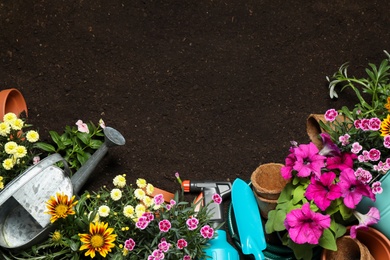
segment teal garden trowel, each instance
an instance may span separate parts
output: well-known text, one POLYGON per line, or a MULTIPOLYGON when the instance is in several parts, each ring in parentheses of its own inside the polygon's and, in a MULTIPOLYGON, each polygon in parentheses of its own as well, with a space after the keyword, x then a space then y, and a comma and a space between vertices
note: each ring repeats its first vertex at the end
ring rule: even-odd
POLYGON ((260 260, 265 259, 263 252, 266 248, 266 243, 262 224, 258 206, 252 190, 246 182, 238 178, 233 182, 231 198, 232 196, 232 202, 238 233, 240 240, 243 254, 252 254, 256 260, 260 260))

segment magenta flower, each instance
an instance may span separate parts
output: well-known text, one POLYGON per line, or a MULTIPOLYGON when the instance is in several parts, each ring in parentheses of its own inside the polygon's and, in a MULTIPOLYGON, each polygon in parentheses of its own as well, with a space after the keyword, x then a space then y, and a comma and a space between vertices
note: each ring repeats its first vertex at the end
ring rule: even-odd
POLYGON ((371 173, 368 171, 360 167, 355 171, 355 177, 356 175, 357 179, 366 184, 367 184, 371 181, 372 177, 371 173))
POLYGON ((124 248, 130 251, 132 251, 134 249, 135 245, 136 245, 134 240, 131 238, 127 240, 126 239, 124 246, 124 248))
POLYGON ((182 249, 185 247, 187 247, 188 244, 186 240, 184 239, 179 239, 177 242, 177 248, 182 249))
POLYGON ((192 218, 187 219, 186 223, 189 230, 193 230, 196 229, 199 223, 198 219, 194 217, 190 217, 192 218))
POLYGON ((75 123, 78 127, 78 131, 84 133, 89 133, 89 130, 87 124, 83 123, 83 121, 82 120, 79 120, 75 123))
POLYGON ((352 238, 356 238, 356 235, 357 229, 368 229, 368 225, 372 225, 378 223, 378 222, 380 219, 380 214, 378 209, 374 207, 371 207, 368 213, 364 215, 359 212, 355 211, 353 212, 356 218, 358 219, 359 223, 358 225, 353 225, 350 230, 350 235, 352 238))
POLYGON ((379 181, 377 181, 373 183, 371 187, 372 188, 372 192, 375 194, 381 194, 383 192, 383 188, 381 186, 381 182, 379 181))
POLYGON ((214 233, 214 229, 208 225, 206 225, 202 227, 200 231, 201 235, 205 238, 207 238, 211 239, 213 237, 214 233))
POLYGON ((314 173, 318 178, 321 174, 321 168, 324 167, 326 157, 318 154, 319 150, 313 143, 308 143, 310 144, 304 145, 305 144, 300 145, 296 148, 294 148, 295 155, 296 157, 296 161, 293 167, 293 169, 297 171, 297 177, 307 177, 314 173))
POLYGON ((350 136, 349 134, 344 134, 346 135, 343 135, 339 137, 339 141, 341 142, 342 146, 345 146, 349 144, 349 140, 350 136))
POLYGON ((295 165, 296 159, 295 154, 292 152, 287 156, 285 160, 285 164, 281 169, 281 174, 284 179, 288 180, 292 178, 292 174, 294 163, 295 165))
MULTIPOLYGON (((358 142, 354 142, 352 145, 351 152, 355 154, 358 154, 363 148, 358 142)), ((390 144, 390 139, 389 141, 389 146, 390 144)))
POLYGON ((333 183, 334 179, 336 178, 336 174, 332 172, 327 172, 322 174, 319 181, 312 177, 311 179, 311 183, 309 184, 305 193, 306 198, 310 200, 314 200, 314 203, 324 212, 330 205, 332 201, 340 197, 341 197, 341 190, 339 186, 333 183))
POLYGON ((191 260, 191 259, 190 255, 185 255, 183 258, 183 260, 191 260))
POLYGON ((212 195, 212 200, 215 202, 213 203, 220 204, 221 204, 222 201, 222 197, 217 193, 216 193, 212 195))
POLYGON ((154 214, 150 212, 146 212, 142 214, 142 217, 145 217, 148 222, 153 221, 154 219, 154 214))
POLYGON ((331 170, 338 169, 341 171, 348 168, 353 168, 354 159, 358 158, 357 157, 356 154, 350 153, 343 153, 339 156, 329 157, 326 159, 327 169, 331 170))
POLYGON ((171 226, 171 224, 169 220, 163 220, 159 222, 159 228, 161 232, 168 232, 170 230, 171 226))
POLYGON ((142 230, 146 228, 148 226, 149 222, 146 217, 141 216, 136 223, 136 227, 142 230))
POLYGON ((369 129, 373 131, 377 131, 380 130, 381 121, 380 119, 375 117, 376 118, 373 118, 369 119, 369 123, 368 125, 369 129))
POLYGON ((343 200, 345 205, 349 208, 354 209, 361 200, 364 195, 375 201, 375 196, 372 191, 369 185, 365 184, 356 178, 355 173, 353 169, 347 168, 340 173, 340 180, 338 184, 341 189, 343 200))
POLYGON ((374 148, 373 148, 368 152, 368 156, 369 160, 374 161, 378 161, 380 159, 381 153, 380 151, 374 148))
POLYGON ((390 148, 390 135, 386 135, 385 137, 384 135, 384 139, 383 143, 384 147, 389 148, 390 148))
POLYGON ((158 194, 154 196, 153 200, 155 205, 161 205, 164 201, 164 199, 163 194, 158 194))
POLYGON ((165 258, 165 256, 163 252, 161 250, 157 249, 155 250, 151 253, 153 254, 148 256, 148 260, 161 260, 165 258))
POLYGON ((338 112, 334 109, 330 109, 326 111, 324 115, 326 121, 333 122, 336 118, 338 116, 338 112))
POLYGON ((331 139, 330 135, 327 133, 321 133, 320 135, 322 140, 323 146, 323 147, 319 153, 320 155, 327 156, 340 156, 341 153, 339 148, 338 147, 331 139))
POLYGON ((310 208, 310 203, 305 203, 301 209, 295 209, 290 211, 286 216, 284 224, 288 232, 290 237, 295 243, 299 244, 303 244, 307 243, 312 244, 318 244, 319 240, 323 233, 323 230, 330 227, 331 220, 329 215, 324 215, 320 213, 313 212, 310 208))
POLYGON ((369 119, 365 118, 363 119, 361 119, 360 128, 361 129, 364 131, 366 131, 370 130, 369 123, 370 125, 369 119))
POLYGON ((172 199, 170 201, 170 205, 174 206, 175 204, 176 206, 176 201, 172 199))
POLYGON ((167 252, 171 246, 170 242, 169 244, 165 239, 162 239, 160 243, 158 245, 159 250, 161 250, 163 252, 167 252))

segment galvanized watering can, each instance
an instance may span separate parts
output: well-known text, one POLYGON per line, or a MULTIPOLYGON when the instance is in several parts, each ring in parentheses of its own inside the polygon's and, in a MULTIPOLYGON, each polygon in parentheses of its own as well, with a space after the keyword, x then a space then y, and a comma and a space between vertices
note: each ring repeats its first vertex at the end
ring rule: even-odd
POLYGON ((12 250, 30 247, 35 244, 48 237, 54 226, 50 222, 50 215, 43 213, 47 210, 45 202, 49 200, 50 196, 55 196, 57 192, 64 193, 70 197, 78 193, 98 164, 107 152, 109 147, 125 144, 125 139, 118 131, 110 127, 104 127, 105 141, 101 146, 79 170, 70 178, 70 171, 65 160, 58 154, 54 154, 47 157, 35 165, 28 169, 7 185, 0 194, 0 246, 12 250), (58 161, 63 161, 64 165, 64 169, 55 165, 58 161))

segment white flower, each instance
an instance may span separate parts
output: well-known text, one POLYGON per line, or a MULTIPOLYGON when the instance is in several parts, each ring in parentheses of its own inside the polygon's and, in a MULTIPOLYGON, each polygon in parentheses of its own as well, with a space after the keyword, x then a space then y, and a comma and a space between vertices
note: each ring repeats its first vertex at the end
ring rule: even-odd
POLYGON ((39 140, 39 136, 38 132, 34 131, 35 130, 31 130, 27 132, 26 135, 27 140, 32 143, 37 142, 39 140))
POLYGON ((110 208, 108 206, 104 205, 100 206, 98 209, 98 213, 100 217, 106 217, 108 216, 110 212, 110 208))
POLYGON ((144 190, 140 189, 136 189, 134 192, 135 197, 140 200, 143 200, 146 195, 144 190))
POLYGON ((147 183, 145 179, 139 178, 136 180, 136 183, 139 188, 143 188, 146 187, 147 183))
POLYGON ((122 195, 122 191, 119 189, 112 189, 110 193, 111 198, 115 201, 119 201, 117 200, 121 199, 122 195))
POLYGON ((113 180, 113 184, 117 187, 121 188, 125 187, 126 183, 126 179, 125 178, 123 175, 117 175, 113 180))
POLYGON ((135 211, 133 206, 129 205, 126 205, 123 210, 123 213, 125 217, 129 218, 133 217, 135 211))

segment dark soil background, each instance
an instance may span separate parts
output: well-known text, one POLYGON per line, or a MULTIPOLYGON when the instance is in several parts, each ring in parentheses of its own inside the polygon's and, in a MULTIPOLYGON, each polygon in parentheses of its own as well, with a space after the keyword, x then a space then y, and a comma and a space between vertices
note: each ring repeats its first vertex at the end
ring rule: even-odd
POLYGON ((162 0, 103 1, 93 0, 40 1, 2 0, 0 4, 0 89, 17 88, 24 94, 28 107, 28 122, 39 128, 43 140, 47 139, 49 130, 62 131, 66 125, 74 125, 77 120, 97 122, 101 118, 110 126, 120 131, 126 137, 126 146, 112 148, 84 188, 95 189, 105 184, 110 185, 114 176, 126 173, 130 183, 140 176, 158 187, 174 192, 179 189, 173 173, 179 172, 183 179, 224 181, 239 178, 249 180, 252 172, 261 164, 271 162, 283 163, 291 140, 307 143, 306 119, 310 113, 323 113, 329 108, 339 108, 344 105, 352 106, 356 100, 351 92, 343 92, 337 101, 329 98, 326 76, 330 76, 345 62, 350 61, 350 75, 362 76, 369 62, 378 64, 386 57, 383 50, 389 50, 389 19, 390 2, 382 0, 329 1, 325 0, 272 1, 204 0, 162 0))

